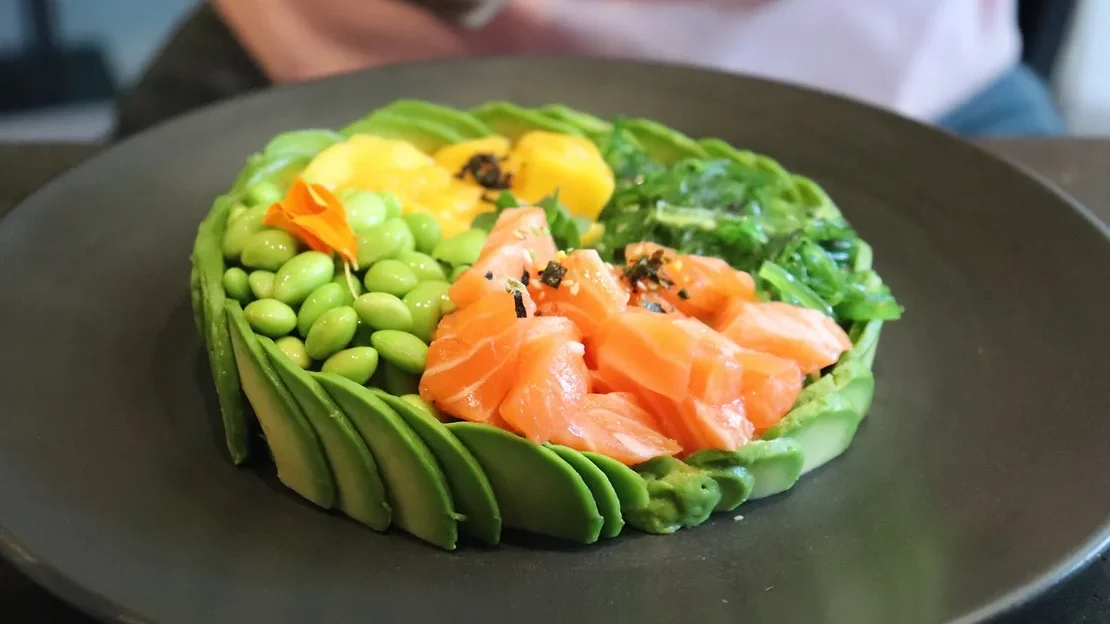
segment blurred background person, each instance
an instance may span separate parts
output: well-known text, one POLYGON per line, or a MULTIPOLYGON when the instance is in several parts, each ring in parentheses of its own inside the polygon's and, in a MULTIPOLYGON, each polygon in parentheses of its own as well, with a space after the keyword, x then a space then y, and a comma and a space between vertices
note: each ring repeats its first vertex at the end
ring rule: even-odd
POLYGON ((967 136, 1058 134, 1064 127, 1044 82, 1021 62, 1018 0, 214 0, 198 9, 173 36, 118 106, 117 135, 124 136, 192 108, 274 83, 285 83, 404 61, 495 55, 578 55, 645 59, 684 63, 788 81, 846 95, 967 136))

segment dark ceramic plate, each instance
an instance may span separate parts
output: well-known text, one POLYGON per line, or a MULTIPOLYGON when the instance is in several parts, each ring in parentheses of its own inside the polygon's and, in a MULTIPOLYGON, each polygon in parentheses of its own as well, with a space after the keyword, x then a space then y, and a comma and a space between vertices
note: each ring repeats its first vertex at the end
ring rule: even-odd
POLYGON ((116 147, 58 179, 0 222, 0 397, 0 545, 15 562, 59 594, 98 615, 130 622, 591 622, 785 622, 918 623, 978 621, 1026 600, 1083 564, 1107 541, 1110 512, 1110 328, 1106 277, 1110 274, 1108 233, 1065 198, 998 160, 943 134, 855 103, 777 84, 682 68, 618 62, 498 60, 399 67, 270 91, 190 115, 116 147), (877 266, 908 310, 902 321, 888 325, 878 352, 875 406, 848 453, 779 496, 671 537, 629 534, 592 548, 570 548, 513 537, 501 548, 442 552, 397 533, 381 535, 313 508, 276 485, 265 469, 237 470, 223 456, 209 374, 189 316, 188 259, 197 224, 253 151, 282 129, 342 124, 398 97, 419 97, 464 106, 500 97, 531 105, 560 102, 602 115, 625 113, 649 117, 696 136, 714 136, 769 154, 823 184, 875 249, 877 266))

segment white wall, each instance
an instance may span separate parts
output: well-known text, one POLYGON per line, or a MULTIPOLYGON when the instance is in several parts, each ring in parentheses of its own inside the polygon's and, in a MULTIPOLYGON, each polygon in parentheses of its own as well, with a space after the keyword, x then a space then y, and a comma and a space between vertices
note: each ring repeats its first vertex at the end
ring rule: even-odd
POLYGON ((1062 52, 1055 86, 1064 116, 1072 132, 1087 135, 1091 134, 1110 135, 1110 0, 1081 0, 1073 20, 1071 35, 1062 52))

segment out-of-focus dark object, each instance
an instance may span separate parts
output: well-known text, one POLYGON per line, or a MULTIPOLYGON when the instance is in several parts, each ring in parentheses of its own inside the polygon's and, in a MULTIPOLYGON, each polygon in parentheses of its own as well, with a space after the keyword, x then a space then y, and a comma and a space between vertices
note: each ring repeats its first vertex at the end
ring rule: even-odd
POLYGON ((24 17, 27 43, 14 54, 0 56, 0 111, 15 111, 82 102, 111 100, 117 96, 116 81, 99 46, 88 44, 63 45, 56 38, 56 8, 53 0, 22 0, 21 5, 24 17))
POLYGON ((1023 46, 1022 61, 1043 79, 1051 84, 1053 79, 1056 62, 1063 42, 1067 36, 1072 18, 1077 4, 1076 0, 1018 0, 1018 16, 1023 46))

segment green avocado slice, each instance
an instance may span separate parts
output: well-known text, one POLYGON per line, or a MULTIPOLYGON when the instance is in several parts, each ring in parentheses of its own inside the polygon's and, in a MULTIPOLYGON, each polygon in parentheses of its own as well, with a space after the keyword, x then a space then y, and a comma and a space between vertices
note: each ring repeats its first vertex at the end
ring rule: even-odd
POLYGON ((229 299, 225 305, 227 320, 243 390, 254 409, 276 466, 279 479, 288 487, 307 499, 324 508, 332 508, 336 499, 336 487, 318 438, 294 399, 270 365, 262 348, 245 320, 239 303, 229 299))
POLYGON ((457 422, 445 425, 474 455, 488 477, 499 505, 505 526, 587 544, 597 541, 604 523, 592 494, 581 476, 553 451, 491 425, 466 422, 457 422))
POLYGON ((383 110, 409 118, 433 122, 449 128, 466 139, 474 139, 489 136, 494 133, 487 125, 468 113, 452 108, 422 100, 408 99, 396 100, 383 110))
POLYGON ((225 311, 226 296, 223 289, 224 262, 221 243, 229 210, 235 202, 233 196, 225 195, 218 198, 209 216, 201 223, 195 243, 194 255, 201 314, 203 318, 203 333, 211 370, 218 397, 226 445, 230 457, 236 465, 246 462, 250 455, 250 426, 243 404, 238 371, 225 311))
POLYGON ((458 511, 467 517, 461 526, 463 530, 487 544, 496 545, 500 540, 502 522, 499 508, 491 485, 478 462, 466 447, 437 419, 411 402, 376 388, 369 390, 392 408, 430 449, 442 468, 458 511))
POLYGON ((670 534, 684 527, 695 527, 705 522, 716 507, 721 497, 721 491, 716 481, 701 471, 673 457, 663 456, 654 458, 637 466, 636 470, 646 482, 650 498, 649 504, 641 509, 634 509, 625 514, 625 518, 630 525, 642 531, 655 534, 670 534))
POLYGON ((204 314, 204 307, 205 303, 201 287, 201 276, 196 264, 196 253, 190 255, 190 293, 191 309, 193 314, 196 330, 199 338, 207 345, 205 334, 206 321, 204 314))
POLYGON ((737 460, 735 452, 712 449, 703 449, 692 454, 686 459, 686 463, 700 469, 716 481, 721 491, 721 496, 714 511, 731 511, 747 500, 750 496, 754 487, 755 477, 737 460))
POLYGON ((789 437, 772 440, 754 440, 733 452, 729 453, 731 460, 737 465, 744 467, 754 480, 748 499, 755 500, 768 497, 790 489, 800 477, 805 458, 801 444, 789 437))
POLYGON ((619 498, 614 487, 601 469, 575 449, 559 445, 548 444, 544 445, 553 451, 579 474, 590 490, 603 520, 600 536, 608 539, 619 535, 624 525, 619 498))
POLYGON ((353 423, 375 458, 389 494, 395 524, 415 536, 446 550, 453 550, 456 545, 459 514, 455 513, 445 477, 430 450, 391 407, 384 403, 367 388, 338 375, 326 373, 313 373, 315 377, 353 423))
MULTIPOLYGON (((264 186, 272 187, 271 192, 278 193, 284 195, 294 180, 307 166, 312 157, 303 155, 291 155, 276 157, 269 160, 259 153, 248 158, 248 164, 241 173, 232 190, 236 192, 242 191, 245 200, 249 200, 257 189, 264 186)), ((252 203, 247 201, 248 207, 252 203)))
POLYGON ((300 407, 318 436, 335 479, 337 490, 336 506, 347 515, 377 531, 387 530, 391 520, 391 511, 383 484, 374 459, 363 440, 347 418, 318 382, 281 352, 272 340, 266 337, 257 337, 271 364, 300 407))
POLYGON ((286 132, 279 134, 269 141, 263 150, 263 158, 267 160, 295 157, 313 157, 325 149, 343 140, 343 136, 332 130, 320 129, 304 129, 286 132))
POLYGON ((837 392, 829 392, 795 408, 776 424, 764 433, 763 439, 770 440, 789 437, 801 444, 805 460, 801 471, 803 475, 821 466, 843 453, 850 444, 862 418, 854 407, 837 392))
POLYGON ((677 131, 650 120, 637 118, 626 121, 624 128, 639 140, 650 156, 659 163, 666 165, 688 158, 697 158, 704 159, 709 156, 704 149, 694 140, 677 131))
POLYGON ((836 366, 831 375, 836 383, 838 393, 852 406, 862 419, 869 413, 875 387, 874 375, 863 363, 855 360, 849 360, 836 366))
POLYGON ((715 138, 708 138, 698 141, 699 146, 705 151, 709 158, 730 160, 740 164, 749 168, 755 168, 756 162, 756 156, 753 152, 737 149, 723 140, 715 138))
POLYGON ((425 153, 432 154, 441 147, 463 141, 466 137, 450 127, 430 120, 409 117, 384 109, 339 130, 341 135, 349 137, 359 134, 367 134, 389 139, 407 141, 425 153))
POLYGON ((587 135, 591 136, 609 133, 612 129, 612 123, 584 112, 573 109, 560 104, 552 104, 538 109, 538 112, 554 120, 574 126, 587 135))
POLYGON ((582 131, 575 126, 571 124, 551 118, 538 111, 526 109, 509 102, 499 101, 491 101, 468 111, 475 117, 486 124, 497 133, 513 141, 530 131, 539 130, 572 135, 583 135, 582 131))
POLYGON ((647 506, 650 500, 646 483, 641 476, 632 469, 616 460, 602 454, 594 452, 581 452, 581 454, 594 463, 606 476, 616 492, 623 512, 633 509, 639 509, 647 506))

